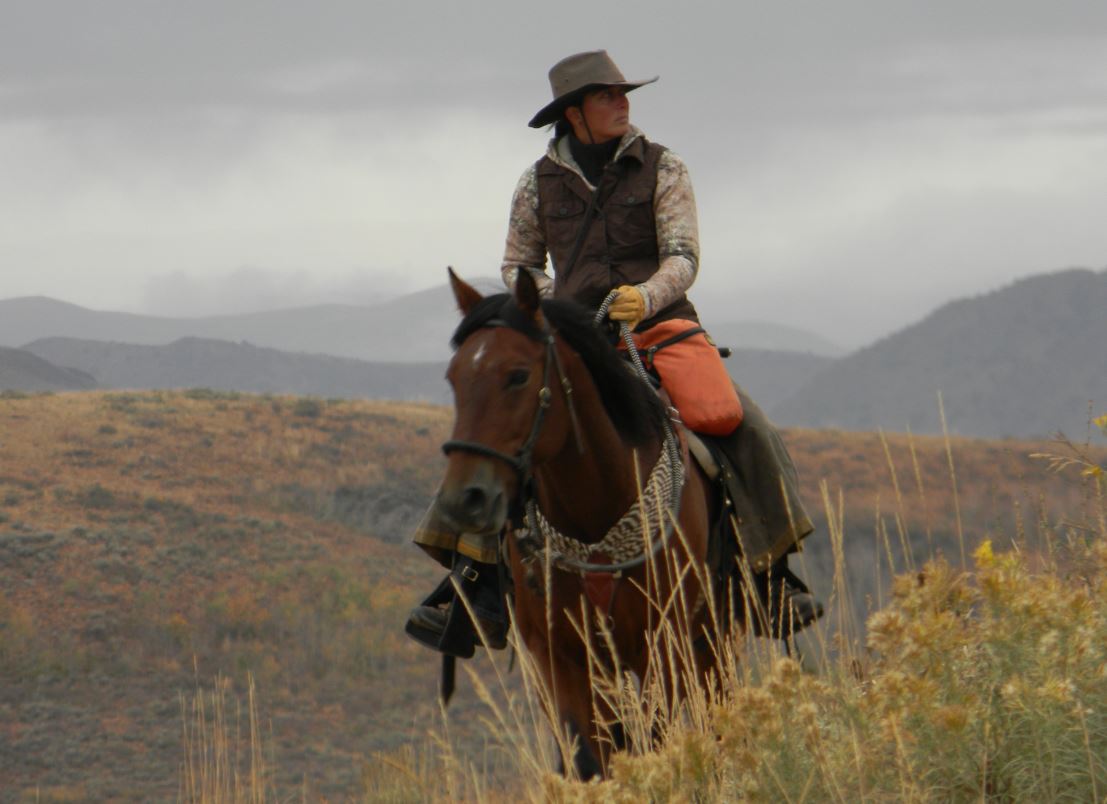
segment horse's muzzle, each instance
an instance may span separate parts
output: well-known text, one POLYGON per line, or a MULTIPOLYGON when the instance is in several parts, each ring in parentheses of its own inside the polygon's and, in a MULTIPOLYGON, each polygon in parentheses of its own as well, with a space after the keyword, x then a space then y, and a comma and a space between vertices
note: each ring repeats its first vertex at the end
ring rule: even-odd
POLYGON ((487 465, 483 465, 471 475, 454 483, 447 480, 440 490, 436 502, 440 517, 457 532, 478 533, 497 533, 503 528, 507 513, 507 501, 502 484, 487 465))

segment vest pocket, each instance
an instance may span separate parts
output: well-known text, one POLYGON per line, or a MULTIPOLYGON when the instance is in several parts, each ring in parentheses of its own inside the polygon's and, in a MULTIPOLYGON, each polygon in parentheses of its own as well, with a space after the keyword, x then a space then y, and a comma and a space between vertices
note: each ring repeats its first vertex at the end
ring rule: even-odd
POLYGON ((560 219, 578 217, 586 211, 584 201, 574 195, 566 195, 568 196, 552 200, 543 203, 541 212, 544 217, 552 219, 560 219))
POLYGON ((581 199, 567 193, 559 197, 541 201, 539 212, 545 227, 546 240, 555 268, 559 257, 567 258, 568 252, 575 241, 587 207, 581 199))
POLYGON ((615 194, 607 203, 605 211, 607 219, 607 231, 610 244, 615 247, 622 248, 637 246, 648 240, 652 245, 651 251, 656 252, 656 230, 653 211, 652 195, 646 196, 637 195, 624 191, 615 194))

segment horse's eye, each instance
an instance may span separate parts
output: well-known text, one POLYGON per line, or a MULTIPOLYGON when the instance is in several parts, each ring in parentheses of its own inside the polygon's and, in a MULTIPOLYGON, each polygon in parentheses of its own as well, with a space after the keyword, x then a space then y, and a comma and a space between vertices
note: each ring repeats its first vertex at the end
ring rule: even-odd
POLYGON ((517 369, 510 371, 507 377, 506 388, 517 388, 526 385, 529 379, 530 373, 528 369, 517 369))

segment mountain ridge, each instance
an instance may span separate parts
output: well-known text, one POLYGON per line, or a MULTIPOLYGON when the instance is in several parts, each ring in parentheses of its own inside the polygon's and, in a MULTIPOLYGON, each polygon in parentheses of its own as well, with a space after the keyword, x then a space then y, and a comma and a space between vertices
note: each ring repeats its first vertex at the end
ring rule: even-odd
MULTIPOLYGON (((840 358, 807 352, 748 348, 753 339, 726 325, 708 326, 720 344, 735 347, 726 369, 774 419, 784 425, 865 431, 884 430, 936 433, 943 429, 938 400, 940 391, 947 425, 952 433, 992 438, 1045 436, 1061 431, 1074 435, 1085 432, 1092 404, 1103 406, 1107 396, 1107 271, 1073 268, 1025 277, 992 291, 949 301, 922 319, 840 358)), ((282 312, 252 314, 253 320, 277 321, 284 332, 303 337, 291 347, 275 347, 247 337, 181 336, 162 345, 135 343, 124 338, 41 338, 26 345, 29 352, 58 366, 73 366, 107 387, 206 387, 260 393, 292 393, 342 397, 448 400, 442 369, 449 355, 446 344, 457 320, 452 295, 444 285, 377 308, 333 305, 294 309, 295 321, 282 312), (365 357, 311 346, 332 340, 336 332, 365 357), (438 357, 424 360, 388 346, 398 340, 438 357), (443 312, 425 321, 427 304, 443 312), (350 327, 351 312, 360 330, 350 327)), ((49 310, 66 310, 71 324, 99 314, 45 297, 26 297, 23 311, 49 320, 49 310)), ((12 325, 0 301, 0 333, 12 325)), ((168 318, 153 321, 166 336, 168 318)))
POLYGON ((368 398, 445 403, 449 389, 443 379, 445 362, 378 363, 331 355, 291 353, 267 347, 187 336, 163 346, 62 338, 44 338, 25 345, 25 351, 51 363, 79 366, 105 388, 163 389, 201 387, 237 392, 293 394, 341 398, 368 398))
MULTIPOLYGON (((155 316, 141 313, 94 310, 46 296, 31 296, 0 300, 0 345, 16 347, 44 338, 59 337, 148 345, 165 345, 186 336, 235 342, 242 341, 290 352, 324 354, 381 362, 423 362, 449 359, 448 341, 458 321, 456 303, 448 285, 444 284, 367 306, 336 303, 200 317, 155 316)), ((839 355, 842 349, 816 333, 784 325, 748 322, 706 322, 722 345, 839 355)), ((478 277, 471 282, 482 292, 503 292, 498 278, 478 277)))
POLYGON ((1029 436, 1084 432, 1090 402, 1107 403, 1107 284, 1107 270, 1067 269, 1023 278, 992 292, 950 301, 919 321, 844 357, 812 378, 773 411, 782 423, 853 430, 889 429, 933 433, 943 430, 937 396, 940 391, 950 431, 982 437, 1029 436))
POLYGON ((91 390, 97 387, 96 379, 91 375, 77 369, 60 366, 28 351, 0 346, 0 391, 18 391, 31 392, 77 390, 91 390))

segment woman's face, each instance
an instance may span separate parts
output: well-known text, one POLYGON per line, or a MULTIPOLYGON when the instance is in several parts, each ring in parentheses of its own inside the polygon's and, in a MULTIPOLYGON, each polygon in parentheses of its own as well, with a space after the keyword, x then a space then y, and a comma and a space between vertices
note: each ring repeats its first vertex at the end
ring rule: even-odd
POLYGON ((605 87, 587 93, 584 97, 577 115, 571 115, 570 120, 578 139, 585 143, 592 142, 597 144, 620 138, 629 131, 629 101, 623 88, 619 87, 605 87))

